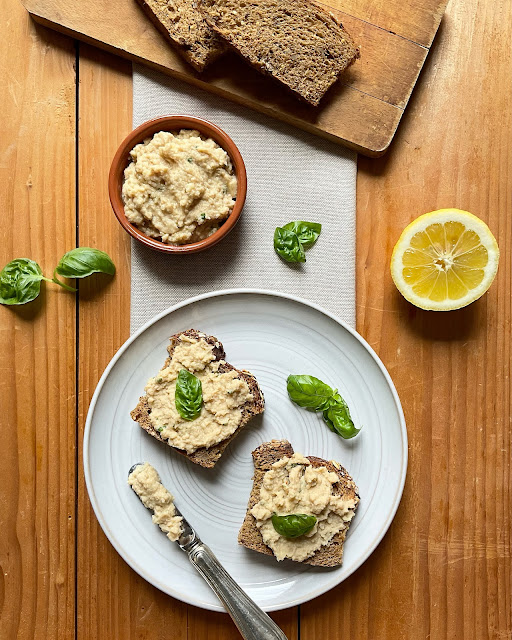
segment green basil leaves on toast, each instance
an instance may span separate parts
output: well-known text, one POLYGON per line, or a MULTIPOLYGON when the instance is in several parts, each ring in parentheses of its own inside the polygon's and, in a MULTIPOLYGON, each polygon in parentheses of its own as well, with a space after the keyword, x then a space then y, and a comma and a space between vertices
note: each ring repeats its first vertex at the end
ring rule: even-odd
POLYGON ((181 369, 178 375, 175 393, 175 402, 177 411, 184 420, 191 421, 195 419, 200 415, 203 402, 202 387, 201 381, 191 373, 185 369, 181 369))
POLYGON ((309 532, 313 528, 317 521, 316 517, 312 515, 300 514, 293 514, 282 516, 280 516, 274 513, 272 516, 272 523, 277 533, 282 536, 291 539, 296 538, 309 532))

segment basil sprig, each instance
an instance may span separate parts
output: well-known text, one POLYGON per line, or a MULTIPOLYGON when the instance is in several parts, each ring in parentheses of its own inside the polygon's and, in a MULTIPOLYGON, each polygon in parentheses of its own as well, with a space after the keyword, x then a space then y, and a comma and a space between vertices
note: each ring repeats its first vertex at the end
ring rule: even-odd
POLYGON ((78 247, 66 253, 59 262, 55 270, 57 274, 67 278, 83 278, 98 272, 105 273, 111 275, 115 275, 115 267, 108 254, 95 248, 83 247, 78 247))
POLYGON ((327 407, 328 402, 332 398, 334 393, 331 387, 314 376, 306 375, 289 375, 287 379, 287 389, 290 399, 301 407, 316 411, 320 411, 327 407))
POLYGON ((343 438, 348 439, 355 437, 361 431, 355 427, 347 404, 335 388, 335 391, 328 385, 315 377, 307 375, 290 375, 287 379, 287 389, 290 399, 299 406, 314 411, 321 411, 325 422, 329 429, 343 438))
POLYGON ((317 240, 321 232, 322 227, 320 223, 307 222, 303 221, 293 221, 283 226, 284 229, 294 232, 305 249, 311 247, 317 240))
POLYGON ((191 421, 195 419, 200 415, 203 402, 202 389, 202 385, 200 380, 186 369, 181 369, 178 374, 175 396, 175 403, 177 411, 184 420, 191 421))
POLYGON ((75 288, 64 283, 57 278, 56 274, 69 278, 82 278, 97 272, 103 272, 111 275, 115 275, 115 266, 107 254, 96 249, 84 247, 80 247, 70 251, 61 258, 54 272, 54 277, 50 279, 44 276, 40 267, 35 261, 27 258, 18 258, 8 263, 0 273, 0 304, 11 305, 19 305, 28 303, 37 298, 40 292, 41 281, 52 282, 71 292, 76 292, 75 288))
POLYGON ((277 227, 274 234, 274 248, 278 255, 286 261, 293 263, 298 263, 305 262, 306 260, 304 249, 296 233, 292 231, 283 228, 277 227))
POLYGON ((323 412, 323 418, 329 429, 345 439, 350 439, 356 436, 360 430, 356 428, 352 420, 349 409, 347 404, 339 394, 335 394, 331 400, 328 407, 323 412))
POLYGON ((317 521, 316 517, 312 515, 300 514, 292 514, 284 516, 280 516, 274 513, 272 516, 272 523, 276 532, 280 535, 291 539, 296 538, 309 532, 313 528, 317 521))
POLYGON ((19 305, 27 303, 33 300, 40 294, 41 280, 49 280, 43 276, 41 269, 37 263, 27 258, 18 258, 8 263, 0 273, 0 303, 6 305, 19 305))
POLYGON ((321 224, 317 223, 301 221, 293 221, 281 227, 276 227, 274 235, 274 248, 277 254, 287 262, 298 263, 307 261, 304 249, 311 247, 319 237, 321 230, 321 224))

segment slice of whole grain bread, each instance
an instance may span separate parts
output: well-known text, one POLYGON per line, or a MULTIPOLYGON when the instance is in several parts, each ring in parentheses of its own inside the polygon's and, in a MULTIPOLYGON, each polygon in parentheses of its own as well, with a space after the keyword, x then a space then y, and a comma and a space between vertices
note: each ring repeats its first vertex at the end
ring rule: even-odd
POLYGON ((291 90, 294 94, 312 105, 317 106, 325 93, 345 69, 359 57, 359 50, 339 20, 319 6, 307 0, 199 0, 199 7, 211 28, 252 65, 262 72, 275 78, 291 90))
POLYGON ((178 51, 196 70, 201 71, 210 63, 220 56, 225 50, 225 45, 222 41, 209 26, 198 9, 196 0, 137 0, 158 30, 171 41, 178 51))
MULTIPOLYGON (((284 457, 291 457, 295 451, 289 442, 285 440, 273 440, 261 445, 252 452, 254 467, 253 485, 244 521, 238 535, 238 542, 249 549, 273 556, 272 550, 264 543, 260 531, 256 525, 256 521, 249 510, 260 500, 260 491, 264 474, 271 468, 273 464, 284 457)), ((303 562, 314 566, 331 567, 342 565, 344 542, 349 526, 337 533, 327 545, 323 546, 303 562)), ((333 485, 333 491, 347 499, 355 500, 354 512, 359 502, 358 488, 348 472, 335 461, 328 461, 312 456, 307 456, 313 467, 325 467, 331 472, 336 472, 340 481, 333 485)))
POLYGON ((184 335, 198 340, 203 339, 213 346, 214 361, 223 361, 219 367, 219 373, 225 373, 233 370, 238 373, 238 377, 245 380, 254 399, 241 407, 242 415, 241 423, 233 434, 221 442, 208 448, 200 448, 190 454, 169 444, 153 426, 150 417, 151 410, 148 404, 146 395, 141 397, 138 404, 131 412, 131 416, 144 430, 157 439, 167 444, 179 453, 185 456, 194 463, 207 468, 212 468, 219 459, 228 445, 238 434, 249 421, 253 417, 264 412, 264 396, 255 377, 250 372, 237 369, 225 361, 225 352, 223 346, 214 336, 208 335, 194 329, 190 329, 171 336, 168 348, 169 356, 164 363, 164 367, 169 366, 173 352, 180 339, 184 335))

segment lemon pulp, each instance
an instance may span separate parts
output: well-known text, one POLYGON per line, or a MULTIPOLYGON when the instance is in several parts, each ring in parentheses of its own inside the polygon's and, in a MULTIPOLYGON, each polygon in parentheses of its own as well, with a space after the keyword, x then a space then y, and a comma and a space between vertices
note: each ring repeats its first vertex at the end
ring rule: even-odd
POLYGON ((391 267, 393 279, 400 292, 412 303, 424 309, 439 310, 450 310, 465 306, 479 297, 488 289, 496 273, 499 255, 497 243, 487 225, 477 217, 467 212, 454 209, 445 209, 420 216, 405 229, 393 252, 391 267))

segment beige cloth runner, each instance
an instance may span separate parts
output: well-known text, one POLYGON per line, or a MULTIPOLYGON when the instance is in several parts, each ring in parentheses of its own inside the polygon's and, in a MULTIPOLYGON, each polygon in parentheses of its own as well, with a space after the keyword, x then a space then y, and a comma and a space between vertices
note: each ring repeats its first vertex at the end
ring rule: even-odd
POLYGON ((207 118, 224 129, 237 145, 245 161, 248 177, 247 201, 238 224, 227 238, 208 251, 188 256, 167 256, 132 242, 132 274, 131 327, 132 333, 157 313, 187 298, 209 291, 236 288, 261 288, 291 293, 317 303, 353 326, 355 322, 355 215, 356 155, 342 147, 183 83, 134 65, 133 80, 134 127, 149 119, 162 115, 185 114, 207 118), (273 248, 273 229, 293 220, 322 222, 322 233, 315 246, 307 251, 307 262, 302 265, 288 265, 276 255, 273 248))

